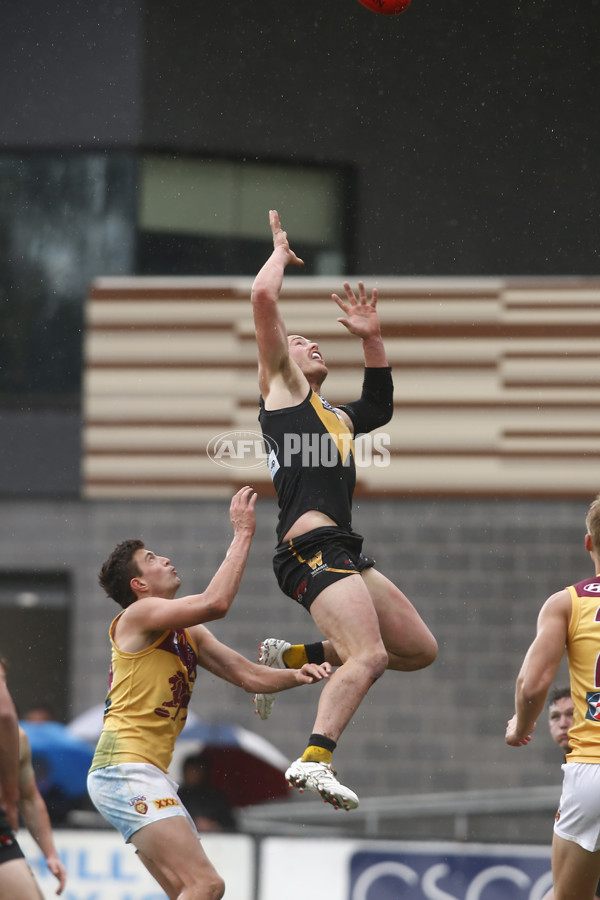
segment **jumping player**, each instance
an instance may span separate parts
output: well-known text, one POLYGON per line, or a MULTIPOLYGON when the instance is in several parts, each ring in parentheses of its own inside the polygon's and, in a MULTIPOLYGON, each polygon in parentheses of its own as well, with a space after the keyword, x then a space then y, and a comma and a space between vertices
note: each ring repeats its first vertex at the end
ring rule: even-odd
MULTIPOLYGON (((297 333, 288 336, 278 302, 286 265, 303 265, 291 248, 276 211, 269 212, 274 250, 254 281, 252 299, 258 354, 258 378, 261 397, 259 418, 267 446, 278 448, 269 454, 269 466, 279 502, 278 539, 273 565, 281 590, 305 608, 328 640, 323 644, 308 646, 314 662, 323 659, 338 667, 321 694, 315 722, 304 755, 290 765, 286 776, 291 785, 317 792, 335 807, 354 808, 359 804, 356 793, 338 781, 331 766, 332 753, 341 735, 370 687, 388 669, 411 671, 430 665, 438 653, 435 639, 403 592, 374 568, 374 560, 362 553, 363 537, 352 530, 351 507, 355 481, 353 435, 373 431, 391 419, 393 386, 376 308, 377 291, 369 299, 361 282, 357 297, 346 282, 346 299, 332 295, 345 316, 337 320, 362 342, 365 369, 362 396, 357 400, 335 409, 319 394, 329 369, 316 342, 297 333)), ((308 658, 295 647, 292 660, 287 642, 274 640, 263 642, 262 661, 269 666, 299 665, 308 658)), ((270 698, 257 697, 257 707, 264 717, 270 709, 270 698)))

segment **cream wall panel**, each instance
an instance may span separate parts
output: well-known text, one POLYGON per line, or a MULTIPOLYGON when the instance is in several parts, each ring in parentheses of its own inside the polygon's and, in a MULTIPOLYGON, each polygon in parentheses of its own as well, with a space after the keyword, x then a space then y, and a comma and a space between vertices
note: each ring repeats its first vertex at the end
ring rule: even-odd
MULTIPOLYGON (((387 354, 395 372, 395 418, 383 429, 395 454, 387 471, 373 466, 358 471, 360 488, 382 496, 416 492, 450 494, 586 493, 597 472, 600 431, 593 428, 600 406, 597 349, 600 332, 600 286, 595 279, 366 279, 369 288, 377 282, 387 354)), ((256 356, 250 300, 252 279, 176 279, 99 279, 92 288, 88 305, 84 391, 84 486, 87 496, 161 496, 185 496, 186 487, 193 492, 239 482, 244 471, 215 465, 205 453, 206 444, 218 433, 236 429, 258 432, 256 356)), ((362 382, 361 347, 336 320, 342 314, 330 297, 344 290, 338 280, 303 276, 286 278, 280 306, 289 331, 317 340, 331 369, 323 393, 337 405, 359 397, 362 382)), ((253 476, 260 485, 268 484, 268 473, 254 470, 253 476)))

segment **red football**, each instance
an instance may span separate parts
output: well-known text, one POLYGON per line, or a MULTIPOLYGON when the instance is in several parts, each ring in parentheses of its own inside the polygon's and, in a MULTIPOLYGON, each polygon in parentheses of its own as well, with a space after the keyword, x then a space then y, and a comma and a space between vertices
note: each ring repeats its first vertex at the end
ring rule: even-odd
POLYGON ((403 12, 409 7, 411 0, 359 0, 360 3, 368 9, 376 13, 384 15, 395 15, 403 12))

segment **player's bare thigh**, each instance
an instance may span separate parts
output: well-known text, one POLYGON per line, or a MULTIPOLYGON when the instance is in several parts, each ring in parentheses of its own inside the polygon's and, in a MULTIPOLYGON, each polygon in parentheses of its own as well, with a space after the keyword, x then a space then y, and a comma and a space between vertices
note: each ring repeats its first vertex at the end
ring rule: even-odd
POLYGON ((43 896, 30 868, 24 858, 10 860, 0 865, 0 900, 43 900, 43 896))
POLYGON ((223 881, 204 852, 198 836, 185 817, 176 816, 153 822, 142 828, 132 836, 131 841, 139 852, 139 857, 172 900, 176 899, 184 888, 202 890, 190 896, 211 900, 217 900, 222 896, 224 887, 223 881))
POLYGON ((388 668, 403 671, 416 670, 430 665, 436 659, 438 647, 435 638, 415 608, 402 591, 380 572, 373 567, 365 570, 360 574, 370 595, 378 617, 380 632, 389 657, 388 668))
POLYGON ((554 833, 552 847, 552 867, 554 879, 554 900, 593 900, 600 875, 600 850, 592 853, 584 849, 573 841, 567 841, 554 833))
POLYGON ((370 659, 378 655, 385 656, 386 652, 381 637, 378 617, 367 587, 359 573, 345 577, 323 589, 310 606, 310 614, 321 631, 334 646, 340 661, 345 662, 349 657, 370 659))

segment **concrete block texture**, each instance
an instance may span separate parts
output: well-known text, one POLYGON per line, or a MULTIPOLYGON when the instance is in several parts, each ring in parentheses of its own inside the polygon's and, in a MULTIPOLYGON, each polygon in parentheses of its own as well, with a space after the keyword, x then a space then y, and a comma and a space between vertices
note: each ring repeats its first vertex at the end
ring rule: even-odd
MULTIPOLYGON (((544 784, 560 781, 560 755, 541 720, 532 744, 520 750, 504 746, 505 723, 512 713, 514 684, 524 654, 533 637, 539 605, 555 590, 589 575, 590 561, 582 545, 587 504, 578 501, 362 500, 355 513, 355 528, 366 536, 365 549, 376 557, 378 567, 404 590, 438 638, 440 656, 430 668, 414 673, 386 673, 372 688, 340 741, 334 757, 340 776, 363 796, 544 784)), ((225 553, 232 534, 226 501, 187 502, 3 501, 1 505, 4 538, 0 544, 0 579, 14 572, 68 572, 71 583, 69 717, 104 700, 109 665, 108 625, 119 609, 97 586, 98 568, 118 541, 138 535, 155 551, 171 557, 183 579, 182 591, 203 591, 225 553)), ((227 618, 210 626, 217 637, 255 660, 261 638, 278 635, 294 642, 319 640, 319 633, 307 612, 280 593, 271 570, 276 502, 260 500, 256 535, 241 590, 227 618)), ((320 687, 301 688, 279 696, 271 718, 264 723, 254 715, 251 695, 200 671, 192 703, 193 711, 210 720, 229 719, 266 737, 291 759, 301 754, 312 728, 320 687)), ((31 673, 37 678, 35 643, 44 636, 33 634, 31 644, 31 673)), ((568 677, 564 663, 556 682, 564 683, 568 677)))

